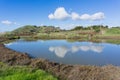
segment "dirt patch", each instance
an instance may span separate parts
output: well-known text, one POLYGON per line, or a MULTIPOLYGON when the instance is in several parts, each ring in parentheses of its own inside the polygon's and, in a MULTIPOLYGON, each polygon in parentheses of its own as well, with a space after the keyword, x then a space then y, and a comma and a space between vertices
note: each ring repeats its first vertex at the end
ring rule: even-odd
POLYGON ((64 80, 120 80, 120 67, 118 67, 111 65, 103 66, 101 67, 97 66, 93 66, 77 65, 69 65, 61 64, 53 62, 48 61, 50 60, 42 59, 35 59, 31 58, 28 54, 24 53, 17 52, 13 50, 11 50, 7 48, 2 44, 0 44, 0 61, 6 63, 10 65, 26 65, 36 68, 42 69, 50 73, 51 73, 59 78, 59 79, 64 80))
POLYGON ((2 44, 0 44, 0 61, 7 63, 10 65, 26 65, 30 64, 31 60, 32 59, 28 56, 30 55, 25 54, 27 53, 23 54, 25 53, 20 53, 9 49, 7 48, 2 44))

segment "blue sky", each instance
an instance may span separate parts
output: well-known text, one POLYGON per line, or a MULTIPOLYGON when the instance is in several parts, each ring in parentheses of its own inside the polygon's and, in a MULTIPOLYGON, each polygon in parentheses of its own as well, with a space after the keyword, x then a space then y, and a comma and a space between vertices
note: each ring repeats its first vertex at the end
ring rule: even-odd
POLYGON ((112 26, 120 26, 120 15, 119 17, 120 11, 120 0, 0 0, 0 32, 9 31, 13 30, 24 25, 51 25, 58 26, 64 29, 70 29, 77 25, 81 25, 85 26, 92 25, 100 24, 112 26))

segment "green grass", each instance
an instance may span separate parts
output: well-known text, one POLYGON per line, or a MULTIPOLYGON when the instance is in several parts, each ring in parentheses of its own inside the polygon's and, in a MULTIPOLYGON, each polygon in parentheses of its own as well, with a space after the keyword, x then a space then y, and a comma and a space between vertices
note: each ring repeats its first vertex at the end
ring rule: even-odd
POLYGON ((0 62, 0 80, 56 80, 58 79, 54 77, 48 73, 47 73, 44 71, 39 69, 35 69, 27 67, 19 66, 9 66, 4 64, 0 62))
POLYGON ((120 36, 120 29, 118 28, 110 28, 112 29, 107 29, 104 35, 107 36, 120 36))
POLYGON ((46 33, 36 33, 38 34, 33 37, 44 39, 44 38, 49 39, 74 39, 79 38, 83 37, 81 38, 86 37, 87 39, 87 35, 85 35, 77 34, 81 31, 67 31, 63 32, 52 32, 48 34, 46 33))
POLYGON ((49 38, 49 34, 45 33, 38 33, 38 34, 34 36, 34 37, 46 39, 47 38, 49 38))

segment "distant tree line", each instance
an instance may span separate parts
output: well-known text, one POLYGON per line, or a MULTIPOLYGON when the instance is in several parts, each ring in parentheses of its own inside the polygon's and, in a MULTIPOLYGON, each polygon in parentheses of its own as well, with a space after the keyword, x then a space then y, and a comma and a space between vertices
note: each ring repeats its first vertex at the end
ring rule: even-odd
POLYGON ((108 29, 108 26, 98 25, 94 25, 92 26, 85 27, 81 26, 76 26, 75 28, 71 29, 72 31, 79 30, 94 30, 96 32, 100 32, 101 29, 108 29))

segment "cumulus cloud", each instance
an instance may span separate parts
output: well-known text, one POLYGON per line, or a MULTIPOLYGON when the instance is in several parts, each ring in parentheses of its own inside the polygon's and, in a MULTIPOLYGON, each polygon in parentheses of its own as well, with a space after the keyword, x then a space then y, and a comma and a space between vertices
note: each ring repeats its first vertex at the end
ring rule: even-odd
POLYGON ((71 23, 67 24, 61 24, 57 26, 61 26, 61 29, 69 30, 75 28, 73 27, 77 26, 81 24, 76 24, 71 23))
POLYGON ((84 14, 80 16, 80 15, 76 13, 72 13, 71 17, 72 17, 73 20, 92 20, 93 21, 97 20, 101 20, 105 18, 105 16, 103 12, 98 12, 94 14, 93 15, 85 14, 84 14))
POLYGON ((21 25, 16 22, 13 22, 8 20, 4 20, 0 22, 3 24, 8 25, 21 25))
POLYGON ((97 20, 101 20, 105 18, 105 16, 103 12, 98 12, 91 15, 89 14, 83 14, 81 15, 75 12, 71 12, 71 14, 70 14, 66 11, 64 7, 60 7, 56 9, 54 13, 49 14, 48 17, 50 19, 62 20, 70 18, 73 20, 90 20, 94 21, 97 20))
POLYGON ((105 18, 105 16, 103 12, 99 12, 97 13, 96 13, 92 15, 91 16, 91 20, 100 20, 105 18))
POLYGON ((76 20, 80 19, 80 18, 79 14, 78 14, 74 12, 71 14, 71 18, 74 20, 76 20))
POLYGON ((60 7, 56 9, 54 13, 49 14, 48 17, 49 19, 53 19, 64 20, 70 17, 70 16, 67 12, 64 7, 60 7))
POLYGON ((84 14, 82 15, 81 15, 79 19, 84 20, 90 20, 92 17, 88 14, 84 14))

